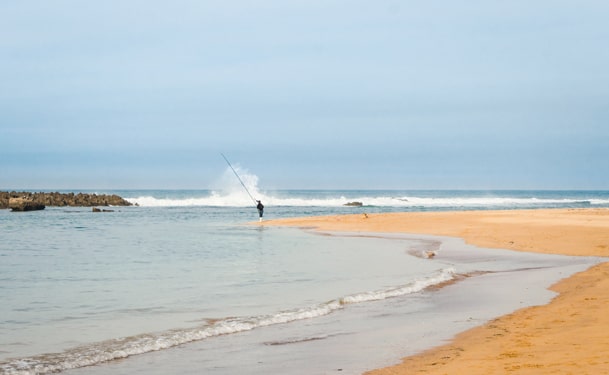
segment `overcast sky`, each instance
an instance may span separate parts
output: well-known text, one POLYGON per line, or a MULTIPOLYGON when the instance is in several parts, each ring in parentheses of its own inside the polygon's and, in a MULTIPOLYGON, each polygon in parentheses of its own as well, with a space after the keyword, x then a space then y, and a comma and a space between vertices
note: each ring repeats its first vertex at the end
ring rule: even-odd
POLYGON ((0 188, 208 188, 227 170, 220 153, 259 178, 260 189, 296 188, 481 189, 609 189, 609 2, 545 0, 297 1, 159 1, 155 0, 127 1, 30 0, 0 2, 0 188))

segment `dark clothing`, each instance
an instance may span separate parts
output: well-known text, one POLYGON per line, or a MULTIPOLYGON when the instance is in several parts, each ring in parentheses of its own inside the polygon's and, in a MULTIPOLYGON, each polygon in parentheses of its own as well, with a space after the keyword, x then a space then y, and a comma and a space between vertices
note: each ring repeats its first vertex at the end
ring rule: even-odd
POLYGON ((260 218, 264 217, 263 216, 264 205, 259 201, 258 202, 257 207, 259 214, 260 218))

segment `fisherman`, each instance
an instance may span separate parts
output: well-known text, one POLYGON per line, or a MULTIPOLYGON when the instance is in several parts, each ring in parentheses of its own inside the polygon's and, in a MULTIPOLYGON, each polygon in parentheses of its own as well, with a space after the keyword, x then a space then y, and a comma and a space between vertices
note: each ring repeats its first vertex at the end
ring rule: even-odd
POLYGON ((259 215, 259 221, 262 222, 263 218, 262 220, 263 214, 264 206, 259 199, 258 201, 257 199, 257 205, 256 207, 258 211, 259 215))

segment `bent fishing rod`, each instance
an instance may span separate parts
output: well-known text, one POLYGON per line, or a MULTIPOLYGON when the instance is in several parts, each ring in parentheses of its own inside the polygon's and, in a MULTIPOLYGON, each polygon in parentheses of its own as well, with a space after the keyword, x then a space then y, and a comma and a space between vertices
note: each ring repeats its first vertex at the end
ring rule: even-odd
POLYGON ((255 199, 254 198, 249 191, 246 186, 243 182, 240 177, 235 170, 229 161, 224 154, 221 153, 221 155, 227 163, 239 181, 254 203, 255 204, 257 204, 258 201, 255 199))

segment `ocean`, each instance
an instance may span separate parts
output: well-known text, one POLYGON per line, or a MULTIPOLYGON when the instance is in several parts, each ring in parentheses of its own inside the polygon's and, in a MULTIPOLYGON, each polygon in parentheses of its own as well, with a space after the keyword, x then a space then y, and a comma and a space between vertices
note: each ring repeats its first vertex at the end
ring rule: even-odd
MULTIPOLYGON (((560 279, 598 263, 601 259, 532 254, 472 248, 458 239, 431 236, 361 233, 316 233, 304 229, 251 225, 259 219, 252 200, 240 185, 232 183, 215 190, 116 190, 82 191, 120 195, 136 205, 131 207, 111 207, 112 212, 93 213, 90 208, 48 207, 42 211, 19 213, 0 211, 0 374, 40 374, 62 372, 69 374, 260 374, 264 373, 303 374, 357 373, 395 363, 402 357, 442 343, 459 332, 524 306, 546 303, 554 294, 545 288, 560 279), (439 252, 434 260, 421 256, 429 249, 439 252)), ((244 176, 248 190, 265 204, 264 220, 313 215, 415 211, 609 207, 609 191, 437 191, 295 190, 265 191, 258 188, 255 176, 244 176), (361 206, 344 206, 357 201, 361 206)))

